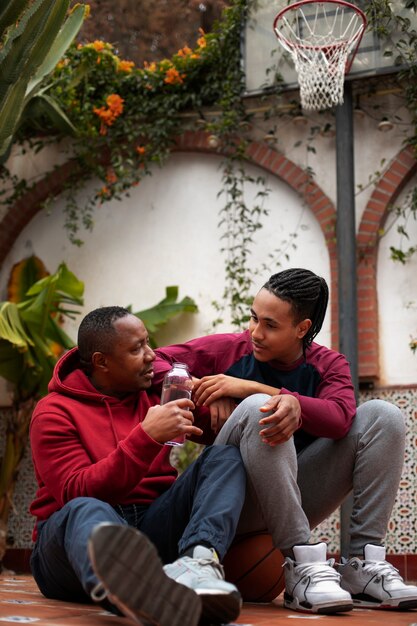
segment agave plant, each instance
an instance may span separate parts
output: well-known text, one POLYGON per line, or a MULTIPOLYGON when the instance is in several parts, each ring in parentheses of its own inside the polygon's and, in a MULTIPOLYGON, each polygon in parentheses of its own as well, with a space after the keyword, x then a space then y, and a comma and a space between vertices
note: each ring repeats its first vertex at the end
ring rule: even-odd
POLYGON ((7 159, 13 138, 26 113, 32 115, 45 115, 54 120, 54 125, 69 134, 73 134, 75 130, 65 114, 47 94, 48 86, 43 86, 43 81, 53 70, 76 36, 89 9, 86 5, 77 4, 68 15, 69 0, 3 0, 0 7, 0 163, 7 159))
MULTIPOLYGON (((83 304, 84 285, 62 262, 54 274, 49 275, 41 260, 33 256, 18 263, 12 270, 8 288, 8 300, 0 303, 0 377, 6 379, 13 388, 13 400, 11 410, 7 413, 6 434, 3 456, 0 460, 0 569, 7 547, 8 516, 12 507, 14 489, 18 476, 19 467, 27 445, 30 419, 36 401, 47 393, 47 386, 58 358, 64 351, 73 347, 74 343, 61 327, 63 321, 80 313, 79 307, 83 304)), ((153 307, 133 313, 147 325, 152 345, 156 345, 155 333, 169 320, 180 313, 197 311, 197 305, 187 296, 178 302, 178 286, 166 287, 166 297, 153 307)))

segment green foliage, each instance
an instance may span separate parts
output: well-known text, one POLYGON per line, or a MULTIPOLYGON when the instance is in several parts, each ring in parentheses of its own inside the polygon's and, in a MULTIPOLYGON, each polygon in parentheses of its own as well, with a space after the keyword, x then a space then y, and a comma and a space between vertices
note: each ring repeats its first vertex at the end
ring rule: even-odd
POLYGON ((205 446, 195 443, 191 441, 185 441, 184 445, 178 446, 174 446, 171 453, 170 457, 170 461, 173 466, 177 469, 179 473, 182 473, 192 462, 198 458, 205 446))
POLYGON ((57 358, 56 346, 66 350, 74 345, 60 325, 60 320, 65 317, 73 317, 78 311, 73 307, 82 306, 84 286, 66 266, 63 262, 54 274, 41 279, 32 285, 19 303, 7 301, 0 303, 0 376, 12 383, 15 391, 15 403, 19 404, 34 396, 38 397, 45 394, 57 358))
MULTIPOLYGON (((243 87, 239 48, 241 24, 246 11, 246 1, 235 0, 225 12, 223 20, 208 35, 201 32, 195 48, 191 49, 185 45, 172 58, 138 68, 132 63, 119 58, 110 43, 98 41, 84 45, 72 45, 52 72, 41 84, 40 95, 30 108, 37 116, 34 122, 27 116, 20 136, 22 140, 37 136, 41 119, 44 131, 54 134, 61 132, 74 135, 71 152, 79 162, 86 178, 67 190, 67 229, 72 242, 80 245, 79 227, 92 228, 94 207, 112 198, 120 199, 134 185, 151 172, 153 166, 163 164, 170 153, 177 135, 184 127, 184 112, 201 111, 204 106, 219 105, 223 112, 218 122, 223 132, 232 133, 242 116, 241 92, 243 87), (77 205, 75 195, 86 179, 101 179, 101 185, 82 208, 77 205)), ((43 141, 36 139, 38 147, 43 141)))
MULTIPOLYGON (((43 105, 40 113, 32 108, 30 112, 31 116, 42 114, 43 110, 53 109, 56 125, 61 116, 63 121, 67 121, 64 113, 53 103, 43 96, 40 85, 45 76, 50 73, 66 50, 81 26, 86 9, 80 5, 76 7, 62 27, 69 5, 69 0, 36 0, 23 2, 22 0, 10 0, 0 13, 0 159, 6 159, 12 141, 28 103, 36 96, 43 105)), ((70 130, 67 124, 66 131, 70 130)))
POLYGON ((181 313, 190 312, 194 313, 198 311, 198 307, 192 299, 187 296, 178 302, 178 286, 170 286, 166 288, 166 294, 165 298, 151 308, 134 313, 134 315, 141 319, 147 329, 152 347, 157 346, 155 335, 159 329, 175 316, 181 313))
MULTIPOLYGON (((63 262, 54 274, 44 277, 32 284, 22 297, 20 290, 14 290, 18 301, 7 301, 0 303, 0 375, 14 386, 13 405, 7 420, 5 442, 3 456, 0 460, 0 564, 6 549, 6 538, 7 522, 20 463, 26 447, 30 420, 35 400, 46 393, 55 363, 62 350, 72 347, 73 343, 60 326, 60 321, 65 317, 73 317, 78 311, 73 308, 82 305, 84 286, 66 266, 63 262)), ((23 269, 20 278, 23 284, 31 274, 36 274, 33 263, 29 261, 26 269, 31 268, 28 273, 23 269)))

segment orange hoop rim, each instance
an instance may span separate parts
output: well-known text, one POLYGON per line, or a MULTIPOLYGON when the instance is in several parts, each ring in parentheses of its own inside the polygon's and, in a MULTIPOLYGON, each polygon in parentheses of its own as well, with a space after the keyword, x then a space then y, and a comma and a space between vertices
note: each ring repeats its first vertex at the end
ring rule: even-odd
POLYGON ((349 71, 359 46, 367 25, 367 19, 365 13, 357 6, 345 0, 299 0, 299 1, 288 5, 279 11, 274 20, 273 25, 274 32, 278 40, 286 45, 291 50, 295 50, 302 47, 300 43, 289 40, 281 34, 276 24, 281 20, 282 16, 290 11, 296 10, 300 7, 311 4, 331 4, 351 9, 362 19, 362 25, 355 35, 350 38, 322 45, 303 44, 304 48, 318 51, 331 48, 337 48, 342 46, 347 43, 353 44, 356 42, 354 49, 350 51, 351 57, 350 61, 346 67, 346 72, 349 71))

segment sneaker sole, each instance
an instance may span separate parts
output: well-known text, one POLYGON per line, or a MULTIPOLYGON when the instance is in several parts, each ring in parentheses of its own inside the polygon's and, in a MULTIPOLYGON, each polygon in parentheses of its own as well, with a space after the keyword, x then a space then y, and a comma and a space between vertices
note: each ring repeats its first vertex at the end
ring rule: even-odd
POLYGON ((164 573, 161 561, 153 544, 142 534, 132 527, 109 524, 100 524, 94 529, 89 541, 88 548, 89 556, 94 570, 108 594, 108 599, 112 602, 127 616, 139 621, 158 626, 197 626, 201 613, 201 601, 195 592, 171 579, 164 573))
POLYGON ((353 610, 354 606, 353 602, 349 602, 344 601, 337 604, 336 602, 318 605, 312 605, 301 603, 296 598, 288 599, 284 597, 284 607, 288 609, 300 612, 319 614, 324 614, 322 615, 346 612, 353 610))
POLYGON ((195 590, 202 603, 202 607, 201 624, 220 624, 234 621, 239 616, 242 605, 242 600, 239 592, 222 594, 217 592, 207 592, 195 590))
POLYGON ((408 610, 417 608, 417 599, 392 599, 391 601, 375 602, 359 600, 353 598, 354 608, 361 608, 383 610, 402 610, 406 611, 408 610))

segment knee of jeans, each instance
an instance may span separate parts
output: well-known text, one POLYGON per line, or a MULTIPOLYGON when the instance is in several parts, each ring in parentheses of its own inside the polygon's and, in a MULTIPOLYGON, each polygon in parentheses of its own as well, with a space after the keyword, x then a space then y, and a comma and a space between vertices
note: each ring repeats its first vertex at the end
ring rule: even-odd
POLYGON ((84 512, 86 513, 91 510, 98 511, 102 509, 105 512, 109 511, 113 512, 113 507, 108 503, 99 499, 92 497, 88 497, 80 496, 71 500, 64 505, 64 507, 71 512, 77 513, 84 512))
POLYGON ((203 451, 203 455, 207 456, 207 460, 218 460, 227 459, 228 461, 232 461, 236 460, 242 463, 241 455, 239 448, 233 445, 221 444, 217 444, 213 446, 209 446, 203 451))
POLYGON ((390 436, 390 437, 401 438, 405 437, 406 431, 405 417, 400 409, 395 405, 389 402, 379 399, 373 399, 366 402, 359 407, 357 416, 360 417, 362 416, 366 419, 370 419, 374 422, 378 421, 381 431, 390 436))

